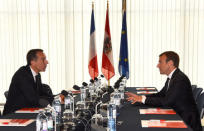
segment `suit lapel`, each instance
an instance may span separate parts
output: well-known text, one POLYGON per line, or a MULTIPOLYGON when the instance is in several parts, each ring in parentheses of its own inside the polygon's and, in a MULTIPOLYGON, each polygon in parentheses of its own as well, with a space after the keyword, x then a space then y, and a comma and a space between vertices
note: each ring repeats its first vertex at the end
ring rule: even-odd
POLYGON ((168 91, 171 87, 175 77, 180 71, 180 69, 178 67, 173 74, 170 81, 168 91))
MULTIPOLYGON (((27 75, 30 79, 32 81, 33 85, 36 85, 33 75, 31 71, 30 66, 27 65, 26 68, 27 75)), ((36 91, 36 86, 34 86, 34 90, 36 91)))

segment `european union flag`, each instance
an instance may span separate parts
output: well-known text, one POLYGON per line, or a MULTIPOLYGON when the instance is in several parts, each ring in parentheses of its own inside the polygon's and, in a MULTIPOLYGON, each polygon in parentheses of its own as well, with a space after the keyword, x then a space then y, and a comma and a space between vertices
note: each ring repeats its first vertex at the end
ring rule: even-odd
POLYGON ((119 67, 119 72, 121 76, 125 76, 128 80, 129 76, 129 68, 128 53, 128 46, 127 35, 127 31, 126 16, 126 11, 124 11, 123 16, 122 26, 121 39, 120 51, 119 64, 118 69, 119 67))

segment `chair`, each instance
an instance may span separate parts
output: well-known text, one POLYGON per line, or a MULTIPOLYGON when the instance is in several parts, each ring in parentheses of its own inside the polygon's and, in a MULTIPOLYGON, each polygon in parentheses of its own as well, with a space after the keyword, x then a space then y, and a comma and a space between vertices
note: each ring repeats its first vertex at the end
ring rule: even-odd
POLYGON ((46 84, 42 84, 42 88, 44 89, 42 89, 44 94, 47 96, 53 96, 52 90, 51 90, 50 86, 46 84))
POLYGON ((5 91, 4 93, 6 100, 8 97, 8 91, 5 91))
POLYGON ((193 91, 193 95, 196 102, 198 97, 199 95, 200 97, 200 94, 203 90, 203 88, 195 88, 193 91))
POLYGON ((201 94, 198 98, 196 102, 197 102, 198 112, 199 110, 200 118, 204 117, 203 116, 204 110, 204 92, 202 93, 201 94))
POLYGON ((197 85, 191 85, 192 89, 192 91, 195 91, 193 90, 197 88, 197 85))

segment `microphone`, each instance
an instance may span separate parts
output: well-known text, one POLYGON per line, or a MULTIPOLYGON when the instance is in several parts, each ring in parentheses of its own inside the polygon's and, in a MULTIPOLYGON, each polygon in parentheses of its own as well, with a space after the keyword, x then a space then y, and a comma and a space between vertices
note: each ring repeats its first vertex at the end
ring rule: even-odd
POLYGON ((102 93, 103 92, 106 92, 107 91, 106 87, 105 87, 101 88, 102 93))
POLYGON ((125 76, 122 75, 119 79, 120 80, 122 80, 125 76))
POLYGON ((110 101, 110 95, 107 91, 107 93, 103 94, 101 101, 102 103, 106 103, 110 101))
POLYGON ((92 83, 94 83, 94 80, 92 79, 89 81, 92 83))
MULTIPOLYGON (((78 90, 80 90, 81 87, 80 87, 76 85, 75 86, 74 84, 73 89, 78 90)), ((88 84, 85 82, 82 83, 83 86, 87 86, 88 84)))
POLYGON ((112 94, 110 93, 114 92, 114 88, 113 90, 112 86, 108 86, 107 89, 108 94, 112 94))
POLYGON ((94 81, 98 81, 98 78, 96 77, 95 76, 94 81))
POLYGON ((114 88, 117 89, 119 88, 121 80, 120 82, 119 80, 114 84, 114 88))
MULTIPOLYGON (((95 110, 95 115, 93 117, 95 116, 96 118, 99 114, 98 113, 98 106, 103 103, 108 103, 106 102, 110 101, 110 94, 108 94, 108 92, 104 94, 103 95, 101 101, 101 103, 100 101, 97 105, 96 103, 95 110)), ((97 121, 94 122, 97 123, 97 121)))
POLYGON ((67 91, 63 90, 61 92, 62 95, 67 96, 69 93, 67 91))
POLYGON ((80 90, 80 87, 76 85, 75 86, 74 84, 73 89, 78 90, 80 90))
POLYGON ((83 86, 87 86, 88 84, 85 82, 82 83, 83 86))

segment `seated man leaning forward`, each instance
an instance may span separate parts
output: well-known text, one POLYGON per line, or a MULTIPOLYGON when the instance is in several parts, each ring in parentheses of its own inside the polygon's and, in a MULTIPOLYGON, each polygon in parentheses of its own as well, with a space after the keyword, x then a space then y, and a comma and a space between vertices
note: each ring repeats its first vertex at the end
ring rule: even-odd
MULTIPOLYGON (((42 85, 40 72, 44 72, 46 69, 48 62, 44 53, 42 49, 31 49, 27 54, 27 65, 21 67, 17 70, 12 78, 11 84, 10 85, 7 99, 6 103, 4 107, 3 115, 14 112, 22 108, 45 107, 47 104, 51 104, 53 100, 54 96, 49 86, 44 84, 43 83, 42 85)), ((63 99, 63 95, 59 95, 62 97, 63 99)))
POLYGON ((194 99, 193 95, 190 81, 186 75, 178 68, 179 64, 179 58, 178 54, 172 51, 167 51, 159 55, 159 62, 157 66, 160 70, 160 74, 164 74, 167 75, 167 80, 164 86, 161 91, 155 94, 148 95, 144 96, 144 95, 140 96, 129 92, 126 93, 127 97, 127 100, 132 102, 133 105, 136 102, 138 102, 157 107, 157 106, 164 107, 170 107, 174 109, 181 117, 187 125, 193 129, 193 131, 202 131, 202 129, 199 115, 195 100, 194 99))

